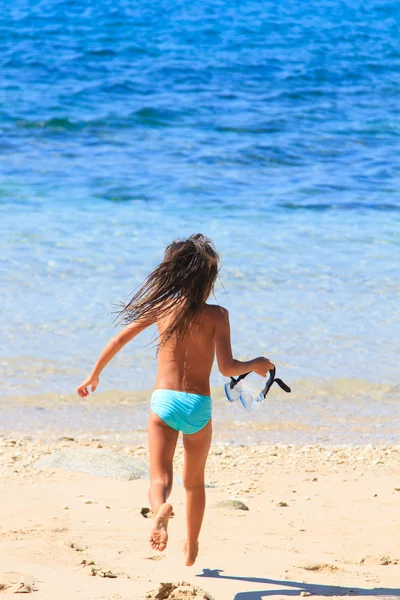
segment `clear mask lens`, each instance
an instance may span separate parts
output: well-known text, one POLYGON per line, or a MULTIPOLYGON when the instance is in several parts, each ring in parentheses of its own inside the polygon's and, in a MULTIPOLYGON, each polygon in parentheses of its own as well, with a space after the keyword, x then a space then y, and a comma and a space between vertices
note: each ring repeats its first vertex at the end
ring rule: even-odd
POLYGON ((248 392, 242 390, 240 394, 240 401, 244 409, 248 412, 249 412, 253 409, 254 403, 253 396, 248 392))
POLYGON ((250 385, 245 381, 241 381, 232 387, 231 388, 231 383, 226 383, 224 387, 226 397, 229 402, 234 402, 239 401, 244 410, 251 412, 255 407, 258 404, 264 399, 262 395, 254 386, 250 385))
POLYGON ((226 398, 231 402, 235 402, 235 401, 239 400, 241 386, 240 383, 235 386, 231 389, 231 383, 229 382, 224 385, 226 398))

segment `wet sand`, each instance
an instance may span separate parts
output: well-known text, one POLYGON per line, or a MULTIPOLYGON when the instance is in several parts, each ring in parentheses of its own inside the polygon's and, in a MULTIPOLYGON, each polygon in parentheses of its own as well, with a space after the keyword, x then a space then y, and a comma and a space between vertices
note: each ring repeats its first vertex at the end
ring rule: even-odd
POLYGON ((205 590, 216 600, 260 600, 265 597, 286 598, 309 594, 317 597, 344 596, 400 598, 400 557, 398 541, 398 522, 400 495, 400 446, 363 446, 283 445, 233 446, 214 441, 207 466, 207 506, 198 559, 193 567, 184 567, 182 549, 185 532, 184 492, 179 480, 182 467, 182 446, 178 446, 175 463, 176 480, 171 499, 175 512, 170 522, 168 548, 162 553, 152 551, 148 541, 152 521, 141 513, 147 506, 147 479, 125 480, 107 476, 102 476, 51 467, 51 460, 61 452, 67 457, 90 451, 95 454, 107 452, 123 462, 133 459, 139 464, 147 464, 147 448, 143 439, 138 444, 118 444, 96 439, 77 440, 48 435, 43 439, 24 436, 0 436, 0 461, 3 477, 0 495, 2 514, 0 530, 0 594, 14 593, 22 584, 39 599, 80 598, 87 600, 140 600, 162 582, 186 581, 205 590))

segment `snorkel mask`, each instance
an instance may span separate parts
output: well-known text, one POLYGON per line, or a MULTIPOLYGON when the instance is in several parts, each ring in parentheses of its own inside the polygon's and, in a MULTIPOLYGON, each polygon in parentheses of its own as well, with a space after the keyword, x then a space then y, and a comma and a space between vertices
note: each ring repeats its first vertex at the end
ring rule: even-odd
POLYGON ((276 383, 287 393, 291 393, 291 388, 279 378, 275 378, 276 369, 274 366, 269 372, 269 377, 263 390, 257 394, 254 394, 247 390, 244 390, 242 386, 242 381, 250 372, 243 374, 236 378, 232 377, 230 378, 230 382, 226 383, 224 387, 226 396, 229 402, 239 401, 242 407, 248 412, 259 406, 264 402, 265 398, 273 384, 276 383))

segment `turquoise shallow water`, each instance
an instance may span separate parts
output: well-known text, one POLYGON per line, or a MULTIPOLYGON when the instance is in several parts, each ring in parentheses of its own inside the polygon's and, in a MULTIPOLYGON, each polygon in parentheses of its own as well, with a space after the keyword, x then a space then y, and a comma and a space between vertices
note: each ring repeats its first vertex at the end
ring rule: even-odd
MULTIPOLYGON (((3 394, 69 393, 89 370, 112 330, 112 304, 125 299, 161 258, 164 246, 172 239, 201 231, 213 238, 222 255, 221 285, 216 288, 216 300, 230 308, 235 352, 243 358, 263 353, 275 361, 284 380, 332 381, 331 396, 340 388, 339 379, 354 378, 388 385, 392 418, 396 417, 400 324, 399 279, 400 249, 400 115, 398 101, 400 54, 398 42, 399 8, 395 2, 316 2, 302 3, 244 2, 234 6, 226 2, 152 2, 135 6, 123 1, 93 3, 6 0, 0 18, 0 241, 1 310, 0 385, 3 394)), ((149 333, 126 347, 102 377, 103 389, 150 389, 156 365, 149 333)), ((380 399, 371 393, 359 410, 376 415, 380 399)), ((212 384, 221 386, 222 380, 215 372, 212 384)))

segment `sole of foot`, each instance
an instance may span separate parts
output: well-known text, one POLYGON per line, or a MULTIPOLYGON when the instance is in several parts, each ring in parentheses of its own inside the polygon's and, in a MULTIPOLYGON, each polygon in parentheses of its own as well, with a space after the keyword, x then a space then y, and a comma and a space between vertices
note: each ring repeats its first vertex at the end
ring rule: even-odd
POLYGON ((168 503, 162 504, 153 520, 153 526, 151 531, 149 540, 152 548, 161 552, 165 550, 168 540, 168 534, 167 530, 168 526, 168 522, 172 512, 172 506, 168 503))
POLYGON ((197 542, 190 544, 186 541, 185 540, 184 547, 184 553, 185 565, 188 566, 192 566, 195 562, 198 555, 199 547, 199 543, 197 542))

